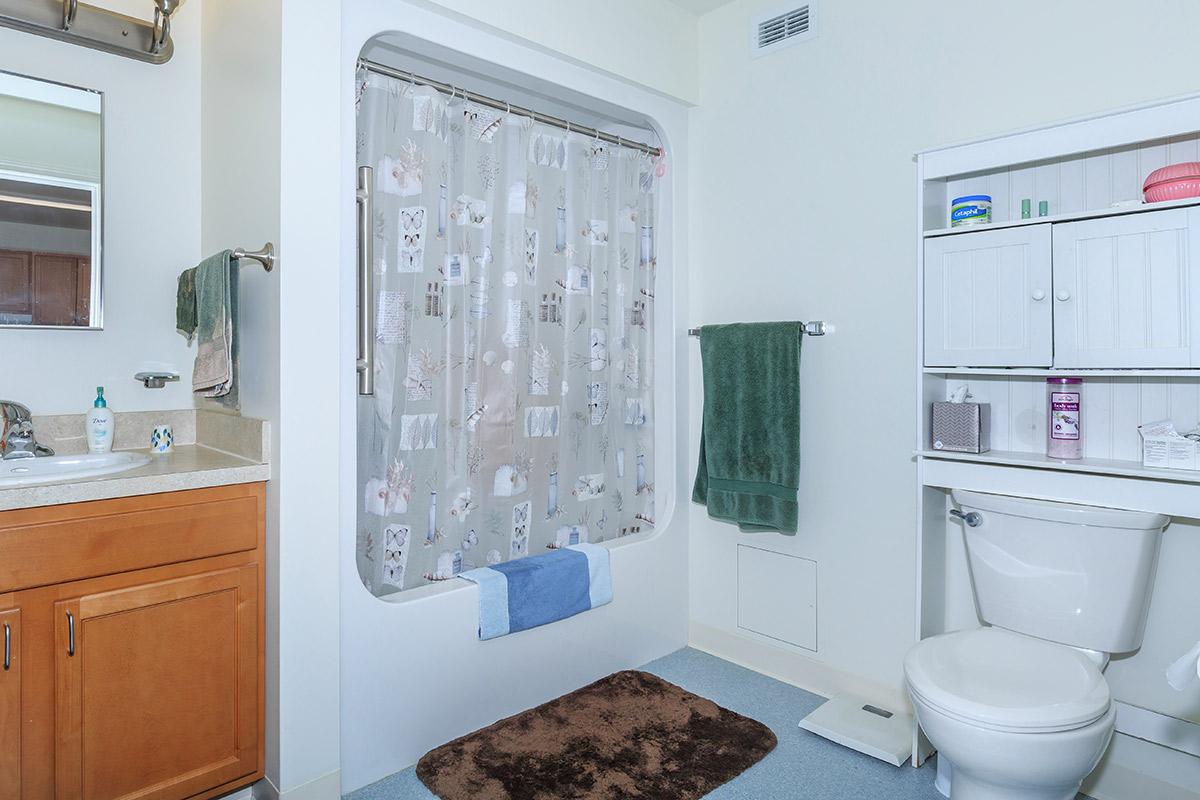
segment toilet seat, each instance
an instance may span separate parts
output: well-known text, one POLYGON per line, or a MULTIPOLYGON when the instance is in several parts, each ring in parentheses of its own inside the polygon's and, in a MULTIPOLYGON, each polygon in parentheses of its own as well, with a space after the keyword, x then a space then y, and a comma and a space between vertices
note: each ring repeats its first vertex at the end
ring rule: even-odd
POLYGON ((1112 701, 1109 688, 1096 664, 1082 653, 1071 648, 996 628, 984 628, 930 637, 913 648, 905 659, 905 671, 910 690, 942 713, 982 727, 1003 731, 1039 733, 1073 730, 1093 723, 1107 712, 1112 701))

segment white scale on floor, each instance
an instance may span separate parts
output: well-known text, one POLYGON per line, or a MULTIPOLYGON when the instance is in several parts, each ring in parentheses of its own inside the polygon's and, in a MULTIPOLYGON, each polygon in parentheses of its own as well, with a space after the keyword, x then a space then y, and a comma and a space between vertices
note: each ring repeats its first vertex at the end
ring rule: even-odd
POLYGON ((851 695, 837 695, 824 703, 800 721, 799 727, 839 744, 896 766, 904 764, 911 757, 913 736, 913 718, 910 714, 883 709, 851 695))

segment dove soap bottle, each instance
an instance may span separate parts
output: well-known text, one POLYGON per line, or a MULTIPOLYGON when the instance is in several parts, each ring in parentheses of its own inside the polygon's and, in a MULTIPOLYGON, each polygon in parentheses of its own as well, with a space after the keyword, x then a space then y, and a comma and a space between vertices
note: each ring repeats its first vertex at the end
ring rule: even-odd
POLYGON ((115 422, 113 412, 107 407, 103 387, 96 387, 97 394, 92 407, 87 413, 85 426, 88 448, 90 453, 106 453, 112 450, 115 422))

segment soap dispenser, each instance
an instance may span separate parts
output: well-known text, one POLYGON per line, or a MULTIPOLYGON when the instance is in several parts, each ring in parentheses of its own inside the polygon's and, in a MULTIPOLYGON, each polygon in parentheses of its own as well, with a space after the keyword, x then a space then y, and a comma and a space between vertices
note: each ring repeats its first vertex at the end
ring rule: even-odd
POLYGON ((96 387, 97 395, 92 407, 86 415, 86 435, 89 452, 94 453, 103 453, 111 451, 113 444, 113 439, 115 423, 113 412, 107 408, 103 387, 96 387))

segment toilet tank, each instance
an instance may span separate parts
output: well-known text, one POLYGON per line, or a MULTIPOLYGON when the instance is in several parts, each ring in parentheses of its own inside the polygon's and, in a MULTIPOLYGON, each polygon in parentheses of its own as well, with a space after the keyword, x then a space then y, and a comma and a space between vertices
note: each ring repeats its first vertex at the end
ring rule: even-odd
POLYGON ((979 525, 963 524, 970 570, 980 617, 989 624, 1055 642, 1108 653, 1124 653, 1141 647, 1162 532, 1170 518, 1160 514, 1112 509, 959 490, 952 491, 952 498, 964 513, 977 512, 979 525))

